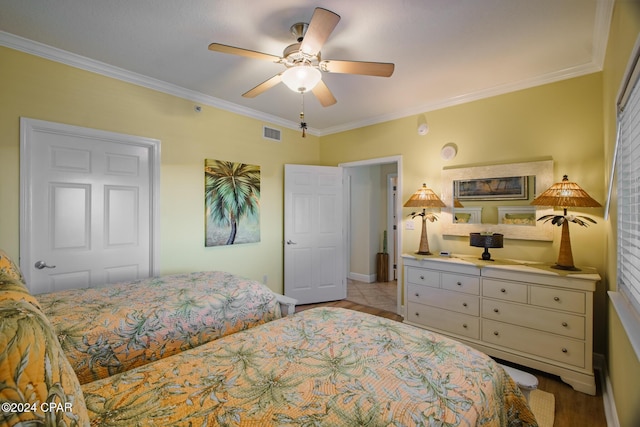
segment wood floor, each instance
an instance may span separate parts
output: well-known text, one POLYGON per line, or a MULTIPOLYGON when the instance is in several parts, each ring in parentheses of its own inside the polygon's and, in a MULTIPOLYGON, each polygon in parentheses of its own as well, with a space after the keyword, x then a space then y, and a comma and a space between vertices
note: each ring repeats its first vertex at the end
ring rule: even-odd
MULTIPOLYGON (((555 395, 555 427, 607 427, 601 388, 597 383, 597 395, 593 396, 574 391, 570 386, 562 382, 558 377, 538 371, 527 370, 538 378, 539 384, 538 389, 551 393, 555 395)), ((402 316, 386 310, 363 305, 345 300, 325 303, 296 306, 296 312, 320 306, 327 306, 340 307, 364 312, 402 322, 402 316)))

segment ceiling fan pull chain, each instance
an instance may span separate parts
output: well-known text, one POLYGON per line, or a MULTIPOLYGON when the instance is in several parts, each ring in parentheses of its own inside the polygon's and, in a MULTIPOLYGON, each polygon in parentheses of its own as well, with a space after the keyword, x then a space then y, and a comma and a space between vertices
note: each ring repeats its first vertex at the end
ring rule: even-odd
POLYGON ((300 127, 302 130, 302 137, 305 138, 306 136, 307 123, 304 120, 304 92, 301 92, 302 98, 302 110, 300 114, 300 127))

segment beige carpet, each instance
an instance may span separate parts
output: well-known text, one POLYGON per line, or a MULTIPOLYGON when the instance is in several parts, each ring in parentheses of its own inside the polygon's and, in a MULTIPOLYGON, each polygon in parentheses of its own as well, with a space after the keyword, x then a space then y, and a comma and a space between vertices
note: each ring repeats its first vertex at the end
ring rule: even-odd
POLYGON ((529 399, 529 404, 537 420, 540 427, 553 427, 555 411, 555 398, 553 394, 536 389, 531 391, 529 399))

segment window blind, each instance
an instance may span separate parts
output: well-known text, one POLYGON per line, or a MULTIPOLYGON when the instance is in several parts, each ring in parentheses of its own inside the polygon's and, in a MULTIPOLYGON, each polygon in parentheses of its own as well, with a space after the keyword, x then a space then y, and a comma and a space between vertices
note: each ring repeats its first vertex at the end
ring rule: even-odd
POLYGON ((640 91, 636 80, 619 115, 620 131, 616 170, 618 201, 618 279, 619 291, 623 293, 638 313, 640 313, 640 91))

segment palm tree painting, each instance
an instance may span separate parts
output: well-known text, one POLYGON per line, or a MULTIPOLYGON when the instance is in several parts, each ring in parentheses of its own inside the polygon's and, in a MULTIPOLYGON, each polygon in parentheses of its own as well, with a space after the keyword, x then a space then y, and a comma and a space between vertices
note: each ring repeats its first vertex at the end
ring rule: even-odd
POLYGON ((260 194, 260 166, 219 160, 206 159, 204 168, 205 176, 205 246, 216 246, 260 242, 259 202, 260 194))

